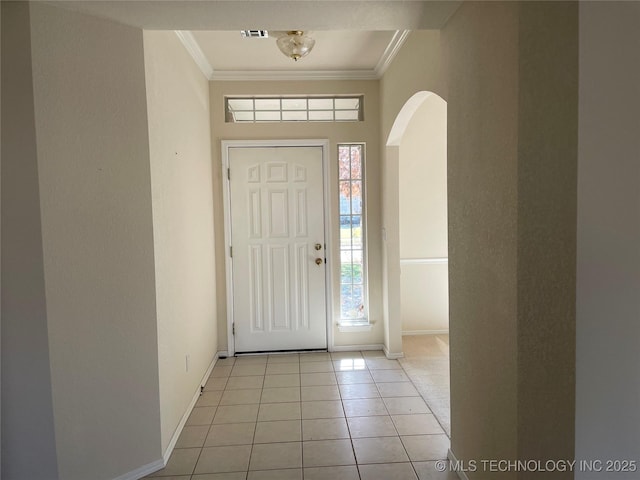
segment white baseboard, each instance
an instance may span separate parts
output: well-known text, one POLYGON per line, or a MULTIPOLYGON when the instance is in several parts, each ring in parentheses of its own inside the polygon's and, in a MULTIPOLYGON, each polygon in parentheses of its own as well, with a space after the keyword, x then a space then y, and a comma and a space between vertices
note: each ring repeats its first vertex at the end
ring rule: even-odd
POLYGON ((384 350, 384 346, 380 344, 373 344, 371 345, 343 345, 339 346, 335 345, 331 347, 329 351, 337 352, 346 351, 363 351, 380 350, 384 350))
POLYGON ((221 351, 217 352, 217 358, 224 358, 229 357, 228 351, 221 351))
POLYGON ((217 352, 201 381, 187 409, 177 427, 162 458, 153 462, 126 473, 113 480, 138 480, 165 467, 173 451, 186 422, 200 395, 201 391, 201 386, 204 386, 212 371, 218 358, 222 355, 222 352, 217 352))
POLYGON ((402 331, 402 336, 413 335, 436 335, 449 334, 449 330, 447 329, 440 329, 438 330, 412 330, 402 331))
MULTIPOLYGON (((449 447, 447 454, 448 460, 454 464, 459 465, 460 463, 456 456, 455 455, 449 447)), ((469 480, 468 476, 466 474, 464 471, 458 470, 456 472, 458 476, 461 480, 469 480)))
POLYGON ((138 480, 165 467, 164 460, 160 459, 153 462, 126 473, 114 479, 115 480, 138 480))
POLYGON ((175 447, 177 441, 197 401, 201 394, 201 386, 204 386, 212 371, 219 356, 217 352, 216 354, 199 384, 197 389, 190 403, 182 417, 163 455, 164 465, 161 466, 165 467, 175 447))
POLYGON ((395 353, 390 353, 386 346, 383 346, 383 350, 385 354, 385 356, 389 359, 396 359, 405 357, 403 352, 395 353))

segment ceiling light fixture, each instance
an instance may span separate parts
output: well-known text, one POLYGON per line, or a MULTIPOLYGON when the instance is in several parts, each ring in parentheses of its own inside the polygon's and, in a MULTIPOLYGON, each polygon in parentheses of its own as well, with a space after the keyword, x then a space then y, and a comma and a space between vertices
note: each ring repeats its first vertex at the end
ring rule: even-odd
POLYGON ((309 36, 305 35, 303 31, 289 31, 284 35, 280 36, 276 41, 278 47, 281 51, 284 54, 295 61, 307 55, 313 48, 315 44, 315 40, 309 36))

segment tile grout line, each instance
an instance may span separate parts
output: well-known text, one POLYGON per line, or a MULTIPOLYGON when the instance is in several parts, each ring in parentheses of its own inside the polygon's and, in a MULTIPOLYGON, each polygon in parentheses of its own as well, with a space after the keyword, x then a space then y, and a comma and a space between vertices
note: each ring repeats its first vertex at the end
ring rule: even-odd
MULTIPOLYGON (((213 424, 214 419, 220 405, 220 403, 223 394, 221 396, 217 404, 213 413, 213 418, 212 416, 211 421, 207 430, 207 434, 201 447, 200 446, 200 451, 196 460, 193 467, 190 477, 191 479, 195 475, 195 471, 206 444, 206 440, 213 424)), ((228 376, 225 382, 225 386, 222 393, 226 388, 226 384, 228 380, 228 376)), ((211 375, 213 375, 213 371, 209 376, 214 379, 211 375)), ((210 381, 208 377, 207 382, 210 381)))
MULTIPOLYGON (((365 364, 374 382, 374 384, 379 394, 385 409, 391 421, 398 438, 408 461, 411 462, 411 459, 402 439, 393 419, 386 402, 384 401, 385 399, 377 383, 385 383, 383 382, 377 382, 373 374, 371 373, 369 365, 368 366, 365 359, 365 364)), ((399 361, 395 360, 398 364, 402 368, 399 361)), ((413 464, 412 467, 413 470, 413 464)))
POLYGON ((262 397, 264 390, 264 378, 266 378, 266 365, 265 367, 265 375, 262 382, 262 386, 260 394, 260 397, 256 414, 256 420, 254 424, 254 430, 252 438, 251 449, 250 447, 249 457, 247 465, 247 470, 245 476, 245 480, 248 479, 253 452, 254 447, 255 443, 255 439, 257 430, 257 425, 259 417, 260 412, 260 408, 262 404, 262 397))
POLYGON ((301 457, 300 462, 302 479, 304 480, 304 453, 305 449, 304 444, 303 416, 303 409, 302 402, 303 404, 302 395, 302 370, 301 366, 300 357, 298 357, 298 376, 299 380, 300 408, 300 441, 301 439, 300 445, 301 457))
MULTIPOLYGON (((402 440, 402 438, 390 413, 386 403, 383 397, 383 403, 387 412, 388 412, 397 434, 398 434, 398 438, 401 444, 409 462, 412 461, 406 446, 402 440)), ((409 376, 404 370, 404 369, 398 360, 394 360, 397 362, 405 376, 410 380, 409 376)), ((379 388, 376 381, 376 386, 382 398, 382 393, 379 388)), ((431 412, 430 408, 425 400, 425 403, 431 412)), ((413 385, 413 382, 410 382, 413 387, 415 388, 415 385, 413 385)), ((412 467, 413 469, 413 464, 411 463, 412 467)), ((417 389, 416 387, 416 391, 418 391, 417 389)), ((375 377, 374 380, 375 383, 375 377)))
MULTIPOLYGON (((358 355, 363 359, 365 367, 365 371, 370 375, 379 398, 382 402, 386 414, 391 420, 396 433, 395 437, 400 439, 405 453, 412 466, 412 470, 417 476, 417 471, 413 461, 409 457, 406 447, 402 441, 400 433, 396 424, 393 420, 393 418, 385 401, 385 399, 378 383, 386 383, 383 381, 377 382, 372 372, 377 370, 386 371, 392 371, 394 370, 401 371, 407 378, 408 383, 418 392, 419 396, 426 404, 430 412, 436 420, 442 431, 446 433, 440 422, 435 415, 424 397, 420 393, 415 384, 401 363, 396 360, 399 366, 399 369, 371 369, 370 364, 367 364, 367 359, 361 350, 358 355)), ((346 398, 344 398, 342 390, 340 388, 341 385, 338 381, 337 373, 335 367, 335 361, 329 352, 329 359, 336 387, 342 410, 344 421, 346 425, 351 445, 358 477, 361 477, 359 464, 355 453, 355 447, 353 441, 352 430, 347 417, 345 405, 346 398)), ((301 461, 301 465, 302 477, 305 478, 304 471, 305 467, 304 460, 304 436, 302 407, 304 402, 302 392, 302 363, 299 355, 297 359, 299 385, 298 385, 300 413, 300 419, 299 430, 302 450, 301 451, 302 456, 301 461)), ((247 479, 250 472, 250 464, 253 453, 253 448, 255 445, 257 431, 258 415, 254 424, 251 447, 246 474, 247 479)), ((206 444, 206 440, 210 433, 213 426, 213 418, 208 426, 207 432, 202 446, 201 446, 199 454, 191 474, 192 477, 195 476, 195 470, 204 450, 206 444)), ((269 357, 267 357, 267 361, 262 379, 260 397, 258 403, 258 414, 261 406, 263 405, 265 387, 268 361, 269 357)), ((231 376, 232 368, 225 380, 220 400, 217 403, 214 413, 214 420, 218 409, 221 405, 223 395, 227 392, 232 391, 228 389, 228 383, 231 376)), ((306 372, 309 373, 324 373, 322 372, 306 372)), ((387 462, 390 463, 405 463, 403 462, 387 462)), ((372 438, 378 438, 378 436, 373 436, 372 438)), ((282 362, 283 365, 289 362, 282 362)), ((349 382, 343 385, 350 385, 349 382)), ((274 444, 279 442, 270 442, 274 444)), ((367 398, 362 399, 367 401, 367 398)), ((406 414, 411 416, 411 413, 406 414)), ((328 418, 335 418, 333 417, 325 417, 328 418)))
MULTIPOLYGON (((358 476, 358 479, 361 479, 361 475, 358 460, 356 454, 355 447, 353 443, 353 438, 350 425, 348 420, 344 403, 344 399, 338 385, 338 390, 341 401, 342 408, 345 415, 345 422, 347 426, 347 430, 349 435, 349 439, 351 446, 355 465, 358 476)), ((360 350, 360 355, 363 356, 363 360, 366 367, 366 362, 363 355, 360 350)), ((335 366, 332 361, 332 365, 335 371, 335 366)), ((336 383, 338 383, 337 374, 336 376, 336 383)))
POLYGON ((447 432, 439 418, 435 415, 431 406, 427 400, 420 391, 417 386, 413 381, 411 377, 402 364, 399 360, 396 360, 407 377, 412 385, 416 390, 429 409, 430 412, 450 442, 450 436, 447 432))

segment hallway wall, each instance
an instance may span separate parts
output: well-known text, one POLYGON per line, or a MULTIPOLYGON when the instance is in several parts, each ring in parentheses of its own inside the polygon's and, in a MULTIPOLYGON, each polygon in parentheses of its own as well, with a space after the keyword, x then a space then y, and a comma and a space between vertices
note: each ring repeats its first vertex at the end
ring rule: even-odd
MULTIPOLYGON (((588 460, 637 460, 640 456, 640 376, 638 370, 640 363, 640 296, 640 191, 638 187, 640 179, 640 65, 637 60, 640 43, 640 4, 632 2, 580 3, 580 91, 578 192, 576 423, 576 458, 588 460)), ((576 480, 616 478, 622 480, 639 478, 637 472, 612 473, 583 471, 576 474, 576 480)))
POLYGON ((2 241, 3 335, 3 368, 10 367, 11 375, 3 375, 3 475, 9 480, 114 478, 160 459, 160 421, 151 194, 142 30, 39 3, 3 5, 3 18, 12 25, 15 17, 7 17, 7 10, 28 9, 31 17, 17 22, 12 34, 31 42, 31 58, 17 47, 29 44, 4 40, 11 57, 22 64, 12 72, 21 88, 17 103, 3 104, 3 116, 26 120, 10 153, 10 169, 3 154, 3 190, 2 241))
POLYGON ((147 94, 154 240, 160 403, 162 430, 162 451, 166 452, 178 425, 200 387, 205 373, 216 356, 218 343, 216 309, 214 217, 209 101, 209 83, 179 40, 175 33, 170 31, 145 31, 143 35, 147 94))
MULTIPOLYGON (((431 33, 431 44, 412 49, 410 39, 417 38, 414 31, 381 82, 384 136, 404 102, 418 91, 435 91, 448 102, 448 203, 452 445, 452 452, 464 461, 492 458, 573 458, 574 436, 575 311, 575 193, 577 141, 577 5, 570 3, 469 2, 462 4, 438 35, 431 33)), ((393 197, 398 178, 393 172, 398 153, 388 148, 384 159, 383 190, 385 208, 383 224, 389 233, 395 230, 393 197)), ((384 250, 389 274, 399 260, 397 240, 389 235, 384 250)), ((390 344, 397 338, 393 320, 398 314, 389 296, 390 344)), ((471 479, 492 478, 492 472, 468 472, 471 479)), ((517 472, 506 472, 503 478, 517 478, 517 472)))
POLYGON ((578 145, 578 2, 526 2, 519 5, 519 50, 518 73, 519 77, 518 162, 518 371, 518 451, 520 458, 574 458, 575 450, 576 242, 576 197, 578 145))
MULTIPOLYGON (((449 64, 449 203, 452 447, 454 453, 465 460, 488 458, 574 458, 575 287, 575 189, 577 145, 577 4, 529 3, 463 4, 442 33, 449 64), (485 413, 478 415, 478 404, 485 413)), ((491 478, 491 472, 477 472, 469 478, 491 478)), ((507 473, 504 478, 516 478, 517 471, 507 473)))
MULTIPOLYGON (((518 274, 517 265, 518 97, 518 4, 514 3, 468 3, 461 6, 442 32, 443 54, 448 60, 448 185, 451 406, 451 449, 457 457, 466 461, 493 458, 518 458, 518 371, 517 308, 518 274)), ((469 473, 470 480, 492 478, 488 472, 469 473)), ((506 472, 501 478, 509 479, 518 477, 514 472, 506 472)))
POLYGON ((43 261, 40 199, 39 194, 34 102, 32 86, 31 31, 29 8, 26 3, 2 2, 0 6, 2 13, 2 124, 1 233, 2 343, 1 347, 2 363, 2 460, 0 473, 5 479, 26 478, 59 478, 55 440, 43 261))
MULTIPOLYGON (((576 203, 578 36, 577 3, 465 3, 442 31, 449 71, 449 164, 448 168, 451 364, 452 451, 460 458, 572 459, 574 455, 575 349, 575 227, 576 203)), ((469 478, 492 478, 491 472, 477 472, 469 478)), ((521 478, 514 470, 503 478, 521 478)), ((557 478, 572 478, 571 472, 557 478)))
POLYGON ((156 331, 156 304, 147 112, 142 35, 141 30, 43 4, 31 3, 34 96, 46 295, 56 440, 60 477, 71 480, 114 477, 157 459, 159 451, 158 351, 156 331))

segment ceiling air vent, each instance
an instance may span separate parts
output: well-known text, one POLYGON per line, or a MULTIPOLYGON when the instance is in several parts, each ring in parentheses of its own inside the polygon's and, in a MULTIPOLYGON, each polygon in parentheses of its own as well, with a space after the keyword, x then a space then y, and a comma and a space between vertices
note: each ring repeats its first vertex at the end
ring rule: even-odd
POLYGON ((241 34, 243 38, 268 38, 268 31, 266 30, 243 30, 242 29, 241 34))

